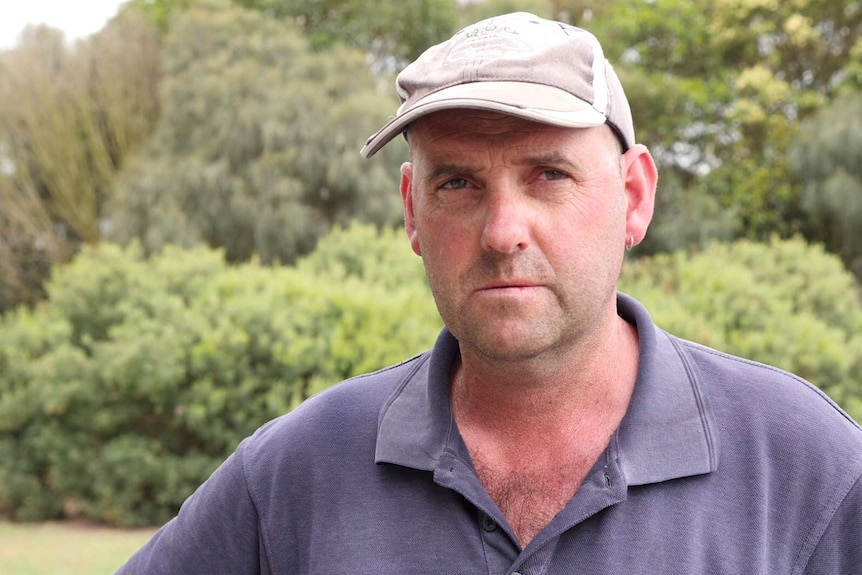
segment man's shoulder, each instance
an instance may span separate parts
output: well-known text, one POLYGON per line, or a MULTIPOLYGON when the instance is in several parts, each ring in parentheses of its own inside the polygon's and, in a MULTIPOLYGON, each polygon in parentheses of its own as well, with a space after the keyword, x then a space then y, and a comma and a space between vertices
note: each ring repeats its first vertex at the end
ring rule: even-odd
POLYGON ((427 351, 395 365, 369 373, 356 376, 335 384, 323 391, 308 398, 294 410, 262 425, 243 445, 245 460, 272 461, 274 453, 277 459, 288 458, 296 459, 311 456, 318 450, 342 451, 345 455, 368 449, 376 439, 378 420, 382 409, 428 359, 427 351))
MULTIPOLYGON (((717 481, 726 480, 734 492, 751 494, 751 498, 744 500, 750 514, 763 517, 792 534, 798 548, 797 565, 805 565, 816 548, 817 556, 809 566, 812 572, 847 572, 834 566, 855 554, 857 550, 862 470, 862 428, 820 389, 801 377, 772 366, 727 354, 698 344, 677 340, 695 365, 720 437, 719 465, 714 477, 717 481)), ((744 532, 740 521, 733 521, 736 534, 744 532)), ((717 499, 715 505, 719 507, 723 504, 717 499)))
POLYGON ((806 379, 777 367, 740 357, 685 340, 675 338, 691 357, 699 372, 707 395, 717 416, 733 422, 735 428, 752 428, 768 434, 781 434, 787 441, 796 436, 805 444, 827 443, 836 438, 850 451, 862 452, 862 428, 825 393, 806 379))

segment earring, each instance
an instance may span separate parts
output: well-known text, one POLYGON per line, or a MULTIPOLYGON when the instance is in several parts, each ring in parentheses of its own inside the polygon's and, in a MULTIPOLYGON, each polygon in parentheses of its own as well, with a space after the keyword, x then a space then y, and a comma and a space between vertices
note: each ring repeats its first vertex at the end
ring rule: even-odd
POLYGON ((625 246, 626 250, 631 250, 636 245, 635 243, 635 239, 633 234, 629 233, 627 236, 625 246))

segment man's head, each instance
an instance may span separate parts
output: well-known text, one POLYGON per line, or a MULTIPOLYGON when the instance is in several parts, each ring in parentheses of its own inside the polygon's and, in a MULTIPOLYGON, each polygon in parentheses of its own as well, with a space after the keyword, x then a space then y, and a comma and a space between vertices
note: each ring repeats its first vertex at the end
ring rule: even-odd
POLYGON ((630 108, 617 76, 605 58, 598 40, 589 32, 563 23, 545 20, 528 13, 515 13, 488 19, 463 29, 449 40, 430 48, 399 74, 396 85, 402 103, 395 118, 369 139, 361 153, 368 158, 420 117, 440 110, 465 108, 494 111, 559 127, 584 128, 607 124, 618 136, 624 152, 635 144, 635 137, 630 108))
POLYGON ((594 349, 614 323, 616 286, 625 250, 644 236, 652 213, 656 180, 655 167, 645 146, 635 143, 630 111, 617 78, 605 60, 595 37, 581 30, 521 13, 490 19, 461 31, 451 40, 428 50, 398 76, 398 88, 403 101, 395 119, 370 138, 362 153, 368 156, 410 127, 410 162, 403 164, 401 189, 407 233, 414 251, 422 257, 440 315, 462 346, 462 353, 502 363, 558 361, 567 354, 560 350, 594 349))

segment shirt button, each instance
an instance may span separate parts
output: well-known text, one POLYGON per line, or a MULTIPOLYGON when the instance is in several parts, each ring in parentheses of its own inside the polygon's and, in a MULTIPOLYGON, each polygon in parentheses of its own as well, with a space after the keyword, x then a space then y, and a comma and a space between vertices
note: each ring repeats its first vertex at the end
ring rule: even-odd
POLYGON ((483 514, 482 525, 483 529, 487 532, 492 532, 497 528, 497 524, 493 518, 486 514, 483 514))

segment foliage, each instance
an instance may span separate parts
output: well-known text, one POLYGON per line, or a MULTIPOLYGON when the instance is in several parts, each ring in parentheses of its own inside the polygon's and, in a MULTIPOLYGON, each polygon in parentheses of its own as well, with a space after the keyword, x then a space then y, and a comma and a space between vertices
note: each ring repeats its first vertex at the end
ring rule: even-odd
POLYGON ((497 15, 514 12, 528 12, 544 18, 554 19, 555 15, 555 8, 551 0, 484 0, 486 1, 466 2, 462 3, 460 21, 463 27, 497 15))
MULTIPOLYGON (((407 285, 426 285, 425 272, 420 260, 416 257, 405 238, 403 228, 385 228, 378 230, 371 226, 354 223, 347 229, 339 227, 319 241, 313 253, 296 263, 298 270, 317 276, 326 276, 331 282, 340 282, 356 280, 395 289, 407 285)), ((429 290, 426 295, 431 296, 429 290)))
POLYGON ((155 28, 162 36, 166 34, 170 27, 171 22, 177 13, 189 7, 196 0, 127 0, 119 6, 119 11, 122 15, 131 11, 144 16, 155 28))
POLYGON ((806 227, 807 236, 823 242, 830 251, 840 255, 848 267, 862 280, 862 92, 848 92, 820 111, 804 125, 805 138, 799 139, 792 150, 791 159, 794 174, 804 183, 802 207, 807 216, 806 227))
POLYGON ((783 240, 773 239, 769 245, 742 241, 731 244, 716 244, 699 253, 676 252, 633 261, 624 271, 621 289, 638 298, 651 312, 656 323, 676 335, 737 355, 777 366, 797 374, 816 384, 843 406, 858 422, 862 419, 862 290, 837 257, 825 253, 821 246, 810 246, 801 239, 783 240))
POLYGON ((390 59, 403 63, 414 59, 429 46, 449 37, 455 30, 458 20, 457 3, 453 0, 403 0, 396 2, 385 0, 234 0, 237 4, 262 11, 277 18, 295 22, 309 38, 313 46, 318 49, 329 48, 339 43, 354 47, 375 55, 378 61, 390 59))
POLYGON ((155 87, 157 83, 157 48, 150 28, 131 14, 120 18, 94 37, 68 48, 60 32, 43 26, 26 29, 17 48, 0 53, 0 273, 0 311, 18 302, 35 300, 41 293, 41 286, 53 262, 65 262, 81 242, 97 243, 105 204, 110 195, 114 178, 128 153, 149 133, 158 109, 155 87))
MULTIPOLYGON (((849 82, 862 45, 862 11, 858 2, 847 3, 830 0, 800 0, 786 3, 761 0, 684 1, 680 0, 657 0, 653 2, 612 2, 588 25, 602 41, 609 59, 614 62, 630 97, 640 140, 648 144, 659 162, 662 174, 672 173, 674 186, 661 192, 674 203, 696 196, 712 199, 692 201, 704 211, 694 214, 696 225, 713 220, 715 205, 732 211, 734 221, 715 228, 715 239, 735 235, 764 240, 774 233, 787 237, 802 229, 801 188, 788 177, 787 151, 798 136, 799 123, 849 82)), ((652 251, 689 247, 656 242, 646 247, 652 251)), ((656 222, 673 226, 673 220, 659 211, 656 222)))
POLYGON ((244 261, 257 254, 264 263, 287 262, 311 250, 315 243, 332 225, 355 217, 380 224, 396 222, 400 215, 396 178, 401 152, 397 146, 369 162, 357 154, 362 141, 384 123, 395 103, 380 95, 363 54, 343 48, 315 54, 295 27, 225 3, 198 1, 175 20, 163 46, 162 114, 147 150, 123 174, 111 212, 111 238, 124 244, 138 237, 149 252, 169 243, 223 247, 229 262, 244 261))
POLYGON ((644 241, 639 247, 639 253, 650 254, 660 253, 681 249, 696 249, 715 241, 731 241, 738 235, 740 225, 736 209, 722 207, 717 198, 699 188, 696 181, 677 170, 665 169, 661 171, 655 200, 654 217, 644 241))
MULTIPOLYGON (((333 231, 293 267, 263 267, 253 262, 230 268, 219 251, 168 248, 147 260, 136 244, 124 249, 109 244, 87 249, 70 265, 59 268, 49 286, 50 300, 32 309, 18 308, 0 321, 0 511, 19 519, 79 517, 122 525, 159 524, 171 516, 182 501, 248 433, 334 382, 398 361, 429 346, 440 326, 419 259, 413 255, 401 231, 357 225, 333 231)), ((713 246, 700 254, 670 253, 628 262, 621 288, 642 300, 660 325, 674 333, 726 351, 783 367, 817 383, 858 419, 862 419, 862 304, 859 287, 837 258, 798 239, 764 245, 747 242, 713 246)))
POLYGON ((266 268, 254 263, 228 268, 220 252, 200 248, 186 251, 170 248, 145 261, 140 247, 119 248, 108 244, 86 250, 70 265, 59 269, 49 285, 50 301, 32 310, 20 308, 0 322, 0 511, 27 520, 77 516, 120 525, 158 524, 167 520, 190 493, 235 447, 236 443, 262 423, 291 409, 305 397, 345 378, 393 363, 430 346, 441 324, 421 275, 421 260, 412 254, 403 236, 356 226, 338 231, 298 268, 266 268), (396 284, 383 280, 382 267, 396 270, 402 281, 396 284))
POLYGON ((528 12, 544 18, 557 20, 578 26, 589 28, 590 22, 615 0, 469 0, 459 3, 461 25, 465 26, 496 15, 514 12, 528 12))

